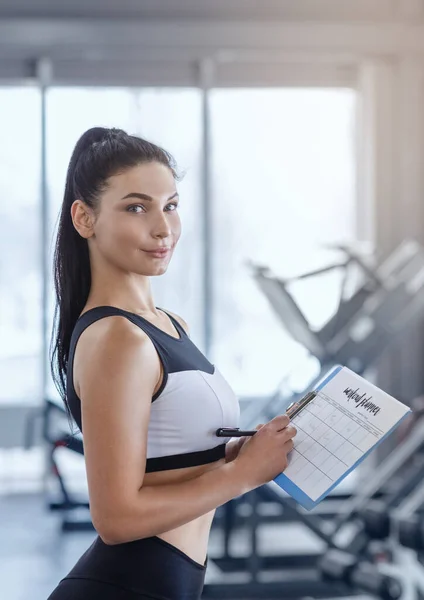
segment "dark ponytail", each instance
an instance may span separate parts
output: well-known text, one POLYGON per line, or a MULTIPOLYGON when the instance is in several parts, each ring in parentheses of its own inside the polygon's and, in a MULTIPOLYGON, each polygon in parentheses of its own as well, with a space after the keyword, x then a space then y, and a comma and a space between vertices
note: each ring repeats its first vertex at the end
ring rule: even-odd
POLYGON ((94 127, 85 132, 78 141, 73 151, 67 171, 64 195, 59 221, 54 253, 53 272, 56 300, 53 329, 50 348, 51 373, 57 389, 64 403, 70 422, 72 418, 66 396, 67 369, 71 336, 76 322, 86 303, 90 291, 91 281, 91 272, 87 240, 79 235, 73 224, 71 214, 71 206, 76 199, 80 199, 96 213, 99 208, 99 196, 107 187, 107 179, 115 174, 142 163, 157 162, 168 166, 176 178, 175 164, 171 155, 161 148, 139 137, 130 135, 122 130, 94 127))

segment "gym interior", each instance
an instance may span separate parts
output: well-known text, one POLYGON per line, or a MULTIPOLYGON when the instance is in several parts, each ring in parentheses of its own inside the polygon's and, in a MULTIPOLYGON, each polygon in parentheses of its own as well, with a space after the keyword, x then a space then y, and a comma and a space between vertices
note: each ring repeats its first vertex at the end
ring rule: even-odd
POLYGON ((82 435, 70 435, 67 419, 49 370, 49 343, 54 313, 52 262, 53 241, 69 158, 78 137, 90 126, 118 127, 164 146, 174 155, 182 176, 179 186, 183 234, 166 276, 151 280, 156 302, 186 319, 194 341, 209 360, 217 363, 240 400, 241 427, 248 430, 281 414, 315 388, 336 365, 342 365, 405 406, 405 415, 310 507, 274 480, 217 508, 211 530, 203 598, 256 599, 372 598, 410 600, 424 599, 424 420, 424 167, 424 0, 63 0, 0 0, 0 511, 0 597, 5 600, 44 600, 95 537, 89 509, 82 435))

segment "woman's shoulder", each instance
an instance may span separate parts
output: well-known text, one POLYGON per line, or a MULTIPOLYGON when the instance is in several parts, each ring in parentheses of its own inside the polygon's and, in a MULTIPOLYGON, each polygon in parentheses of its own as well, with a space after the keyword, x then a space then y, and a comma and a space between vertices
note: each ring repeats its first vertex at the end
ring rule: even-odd
POLYGON ((182 317, 175 313, 174 313, 167 309, 165 309, 167 313, 176 319, 179 323, 185 330, 188 335, 189 333, 189 328, 187 323, 182 317))

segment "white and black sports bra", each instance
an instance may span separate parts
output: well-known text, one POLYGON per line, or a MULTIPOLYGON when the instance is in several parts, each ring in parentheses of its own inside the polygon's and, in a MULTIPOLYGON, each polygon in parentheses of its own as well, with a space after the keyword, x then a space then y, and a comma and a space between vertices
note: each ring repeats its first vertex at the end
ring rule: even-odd
POLYGON ((150 472, 187 467, 210 463, 225 457, 225 447, 230 438, 218 438, 215 434, 217 427, 237 427, 239 423, 240 411, 238 399, 230 386, 216 367, 211 364, 192 341, 178 321, 166 312, 179 334, 179 338, 174 337, 157 327, 141 316, 112 306, 100 306, 89 310, 79 317, 73 331, 71 338, 67 374, 67 399, 71 413, 82 434, 81 403, 73 384, 73 366, 76 344, 83 331, 91 324, 104 317, 119 315, 124 316, 144 331, 148 335, 155 347, 163 366, 163 382, 153 397, 148 431, 146 472, 150 472))

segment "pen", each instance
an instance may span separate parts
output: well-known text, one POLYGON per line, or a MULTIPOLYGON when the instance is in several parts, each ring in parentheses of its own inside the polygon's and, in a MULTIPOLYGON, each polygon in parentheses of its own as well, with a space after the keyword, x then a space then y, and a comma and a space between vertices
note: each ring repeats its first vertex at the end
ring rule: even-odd
MULTIPOLYGON (((286 411, 287 416, 292 419, 300 413, 306 405, 307 405, 317 396, 317 391, 308 392, 308 393, 298 401, 293 403, 289 405, 286 411)), ((232 437, 253 436, 258 430, 241 430, 238 428, 223 427, 216 430, 216 437, 232 437)))

